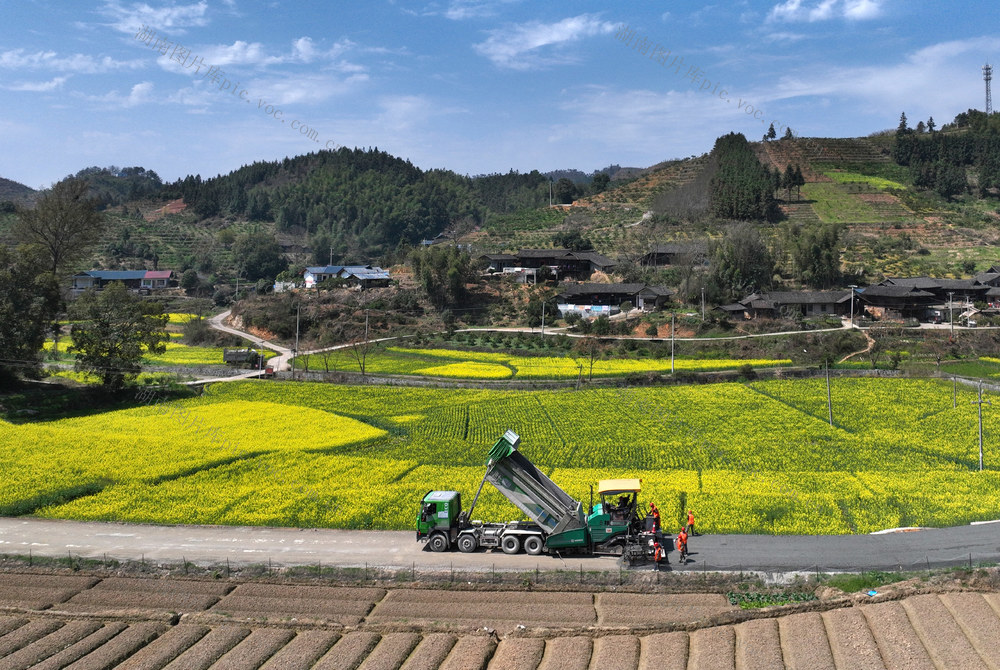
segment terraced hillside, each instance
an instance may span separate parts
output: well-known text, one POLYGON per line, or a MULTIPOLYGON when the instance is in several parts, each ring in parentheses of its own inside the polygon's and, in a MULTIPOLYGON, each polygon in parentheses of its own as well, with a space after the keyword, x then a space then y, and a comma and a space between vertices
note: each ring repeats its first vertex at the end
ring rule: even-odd
POLYGON ((739 611, 723 595, 589 592, 477 591, 325 586, 162 579, 19 574, 0 574, 0 668, 142 668, 317 669, 434 668, 563 669, 870 668, 995 668, 995 650, 1000 647, 1000 594, 969 592, 928 593, 898 600, 863 596, 795 607, 783 617, 780 609, 739 611))

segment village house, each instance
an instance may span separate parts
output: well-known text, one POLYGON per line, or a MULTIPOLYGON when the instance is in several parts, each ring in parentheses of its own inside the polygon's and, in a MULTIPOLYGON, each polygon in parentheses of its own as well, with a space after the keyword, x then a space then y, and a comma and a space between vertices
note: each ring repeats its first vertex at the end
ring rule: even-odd
POLYGON ((106 287, 111 282, 120 282, 132 291, 141 292, 164 289, 176 285, 172 270, 138 270, 118 271, 92 270, 75 274, 72 278, 72 291, 76 294, 92 288, 99 291, 106 287))
POLYGON ((637 309, 649 311, 662 307, 674 292, 666 287, 634 283, 622 284, 581 283, 560 285, 560 292, 556 295, 557 307, 563 315, 575 312, 584 316, 594 317, 618 313, 622 304, 627 302, 637 309))
POLYGON ((528 270, 537 270, 544 267, 549 268, 560 279, 568 277, 579 279, 588 279, 595 272, 607 272, 615 268, 616 262, 594 251, 575 251, 567 249, 523 249, 515 254, 485 254, 479 259, 486 263, 488 271, 514 274, 528 270))
POLYGON ((757 318, 788 318, 826 316, 849 316, 851 311, 851 290, 840 291, 788 291, 751 294, 739 302, 719 307, 722 311, 748 319, 757 318))
POLYGON ((390 274, 386 271, 379 267, 370 265, 354 266, 326 265, 328 266, 313 266, 307 267, 303 275, 305 288, 313 288, 321 282, 332 279, 343 279, 346 284, 363 289, 388 286, 391 280, 390 274))

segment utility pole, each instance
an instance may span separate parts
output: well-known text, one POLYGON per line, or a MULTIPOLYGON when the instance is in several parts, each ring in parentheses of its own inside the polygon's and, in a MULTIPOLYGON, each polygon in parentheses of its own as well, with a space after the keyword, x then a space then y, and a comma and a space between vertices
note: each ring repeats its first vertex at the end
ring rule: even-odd
POLYGON ((701 304, 702 318, 703 324, 705 321, 705 290, 704 285, 701 289, 701 304))
POLYGON ((978 426, 979 448, 979 471, 983 471, 983 434, 982 411, 983 404, 991 405, 990 400, 984 401, 982 398, 982 381, 980 381, 978 387, 978 401, 973 401, 972 404, 978 405, 978 426))
POLYGON ((674 365, 675 339, 675 314, 671 313, 671 374, 673 375, 675 370, 674 365))
POLYGON ((950 322, 950 339, 953 340, 954 338, 954 331, 953 308, 953 292, 948 292, 949 298, 950 322))
POLYGON ((855 290, 857 287, 857 285, 848 285, 851 290, 850 318, 850 326, 853 330, 854 326, 854 304, 855 290))
POLYGON ((542 304, 542 308, 541 327, 540 336, 543 340, 544 336, 545 314, 545 302, 543 299, 542 304))
POLYGON ((953 409, 957 408, 957 377, 953 376, 953 409))
POLYGON ((291 373, 293 381, 295 377, 295 359, 297 355, 299 343, 299 314, 300 306, 298 303, 296 306, 296 328, 295 345, 293 350, 292 365, 291 373))
POLYGON ((829 363, 829 359, 826 362, 826 383, 828 400, 828 404, 829 422, 832 427, 834 424, 833 419, 832 404, 831 387, 830 382, 829 363))

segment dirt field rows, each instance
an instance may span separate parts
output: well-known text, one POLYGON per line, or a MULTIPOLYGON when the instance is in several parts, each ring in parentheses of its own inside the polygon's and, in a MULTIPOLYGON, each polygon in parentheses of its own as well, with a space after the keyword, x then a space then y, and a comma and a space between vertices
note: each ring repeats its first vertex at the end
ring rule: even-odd
POLYGON ((0 574, 0 670, 36 668, 223 669, 359 668, 369 670, 404 668, 492 669, 653 668, 660 670, 700 668, 1000 668, 1000 594, 971 592, 934 593, 820 611, 761 613, 763 617, 724 625, 712 625, 737 611, 719 594, 669 594, 393 589, 170 579, 13 574, 0 574))

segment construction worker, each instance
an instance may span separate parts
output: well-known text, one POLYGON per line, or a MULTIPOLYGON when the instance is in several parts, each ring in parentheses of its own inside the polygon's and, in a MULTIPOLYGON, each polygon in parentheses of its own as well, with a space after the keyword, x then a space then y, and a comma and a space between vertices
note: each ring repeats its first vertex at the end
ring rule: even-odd
POLYGON ((698 537, 699 533, 695 532, 695 520, 693 510, 689 510, 688 515, 686 529, 687 534, 698 537))
POLYGON ((683 527, 682 527, 679 532, 676 539, 676 547, 679 554, 679 560, 681 565, 686 565, 688 545, 687 547, 688 535, 683 527))
POLYGON ((650 504, 650 513, 653 519, 653 532, 660 532, 660 514, 658 509, 652 501, 650 504))
POLYGON ((659 542, 654 542, 654 567, 656 571, 660 571, 661 561, 665 558, 665 554, 659 542))

